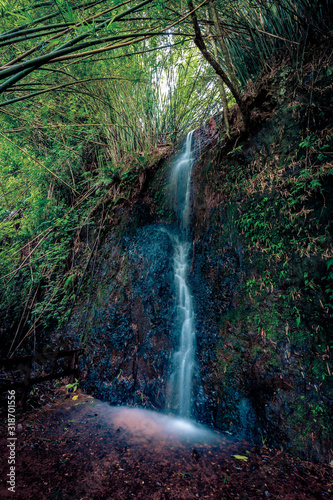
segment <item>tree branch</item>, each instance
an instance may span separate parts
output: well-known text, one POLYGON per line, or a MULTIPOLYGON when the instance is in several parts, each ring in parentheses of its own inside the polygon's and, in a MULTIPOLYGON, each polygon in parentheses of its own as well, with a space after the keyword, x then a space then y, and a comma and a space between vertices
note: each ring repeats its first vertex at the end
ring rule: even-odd
POLYGON ((194 41, 197 46, 205 59, 213 68, 216 73, 223 81, 229 89, 236 101, 239 107, 242 114, 245 129, 247 129, 249 125, 250 119, 250 111, 246 105, 241 98, 239 93, 232 83, 229 78, 218 63, 208 51, 203 38, 201 32, 197 19, 196 10, 193 5, 193 1, 189 0, 188 4, 192 21, 194 27, 195 35, 194 41))

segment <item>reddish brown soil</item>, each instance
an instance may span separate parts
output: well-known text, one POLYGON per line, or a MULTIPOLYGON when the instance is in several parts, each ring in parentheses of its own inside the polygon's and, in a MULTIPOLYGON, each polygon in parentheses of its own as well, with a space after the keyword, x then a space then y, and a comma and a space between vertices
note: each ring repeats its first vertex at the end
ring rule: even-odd
POLYGON ((169 439, 163 434, 158 437, 158 428, 145 428, 141 433, 139 424, 130 429, 128 421, 120 422, 108 406, 84 394, 79 394, 77 399, 62 393, 57 398, 57 402, 19 417, 16 471, 16 494, 7 491, 6 476, 8 472, 6 437, 0 439, 1 467, 0 499, 12 498, 26 500, 76 499, 103 500, 110 499, 125 500, 134 498, 145 499, 252 499, 317 499, 330 498, 333 490, 332 468, 299 460, 280 451, 275 452, 266 448, 257 449, 245 442, 233 442, 228 437, 206 443, 196 443, 169 439), (243 459, 232 456, 241 455, 243 459))

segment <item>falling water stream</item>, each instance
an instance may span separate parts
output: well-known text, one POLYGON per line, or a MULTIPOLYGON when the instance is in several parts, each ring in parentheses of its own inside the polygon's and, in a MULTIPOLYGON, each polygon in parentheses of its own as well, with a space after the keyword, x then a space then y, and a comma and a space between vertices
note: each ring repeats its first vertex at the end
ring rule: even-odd
POLYGON ((195 365, 195 328, 193 299, 188 283, 192 238, 190 229, 191 223, 191 200, 192 170, 194 163, 192 144, 193 131, 187 135, 185 150, 175 163, 172 169, 170 182, 174 195, 174 208, 177 214, 178 224, 178 230, 174 232, 166 229, 163 225, 159 230, 167 233, 173 244, 173 266, 176 297, 177 318, 175 320, 178 344, 173 355, 173 364, 169 387, 171 389, 169 410, 178 416, 149 410, 143 408, 123 407, 113 407, 97 401, 100 408, 96 410, 110 427, 116 429, 116 436, 123 436, 134 450, 136 445, 142 457, 142 450, 146 450, 148 464, 154 442, 153 449, 157 457, 161 456, 165 459, 164 443, 173 443, 178 454, 177 442, 182 444, 180 449, 185 450, 184 446, 190 446, 193 454, 193 443, 204 444, 211 447, 216 445, 219 450, 220 445, 224 446, 230 439, 198 423, 191 419, 191 408, 193 377, 195 365))
POLYGON ((173 359, 173 370, 171 381, 174 399, 178 401, 178 412, 181 417, 189 418, 191 413, 191 404, 192 382, 194 365, 195 335, 193 301, 187 281, 189 265, 189 256, 191 245, 189 240, 191 177, 194 161, 192 149, 193 130, 187 135, 185 151, 174 165, 172 176, 172 182, 176 193, 175 206, 180 226, 180 236, 174 238, 174 272, 177 297, 177 303, 179 322, 179 345, 173 359))

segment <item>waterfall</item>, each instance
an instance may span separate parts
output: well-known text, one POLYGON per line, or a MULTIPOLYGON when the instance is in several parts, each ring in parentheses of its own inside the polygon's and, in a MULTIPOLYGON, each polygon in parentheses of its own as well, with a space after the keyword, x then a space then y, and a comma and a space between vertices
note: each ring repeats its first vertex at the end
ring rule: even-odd
POLYGON ((194 159, 192 149, 192 143, 193 131, 188 133, 186 140, 185 151, 174 165, 171 178, 171 183, 175 194, 174 207, 178 217, 184 237, 187 235, 190 218, 190 205, 191 183, 191 176, 194 159))
POLYGON ((176 194, 175 207, 180 226, 180 236, 173 238, 174 246, 174 273, 177 297, 179 346, 173 357, 173 372, 171 378, 171 382, 173 393, 173 398, 178 404, 178 412, 180 416, 189 418, 191 413, 192 376, 194 367, 195 335, 193 301, 187 281, 189 266, 189 256, 191 245, 189 238, 191 186, 191 177, 194 160, 192 150, 193 131, 187 135, 185 151, 174 165, 171 181, 176 194))

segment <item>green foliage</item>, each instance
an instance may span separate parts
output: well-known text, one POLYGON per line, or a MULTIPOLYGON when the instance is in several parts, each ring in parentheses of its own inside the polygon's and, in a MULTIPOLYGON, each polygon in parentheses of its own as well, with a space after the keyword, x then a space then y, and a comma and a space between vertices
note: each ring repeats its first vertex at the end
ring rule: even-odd
POLYGON ((65 386, 66 388, 70 390, 70 392, 76 392, 77 388, 78 390, 79 383, 77 379, 75 377, 75 379, 74 383, 70 383, 65 386))

